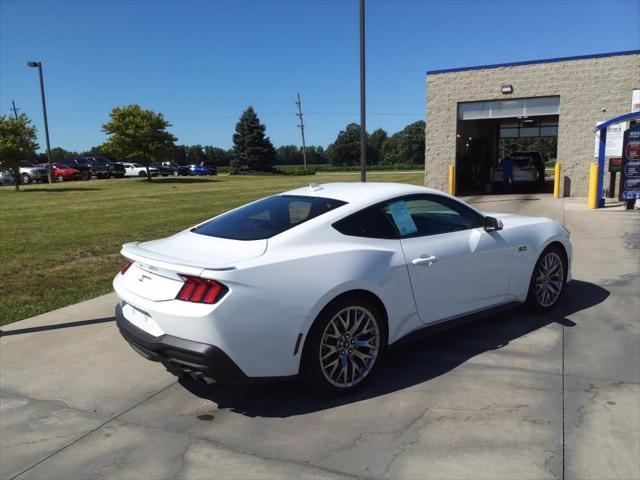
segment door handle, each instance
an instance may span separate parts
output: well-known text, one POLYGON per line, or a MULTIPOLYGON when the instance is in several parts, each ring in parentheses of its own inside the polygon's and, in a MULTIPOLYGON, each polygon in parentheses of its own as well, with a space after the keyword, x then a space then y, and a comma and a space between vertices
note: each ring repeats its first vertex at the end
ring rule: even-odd
POLYGON ((424 265, 425 266, 429 266, 434 263, 438 261, 438 257, 434 256, 433 255, 429 256, 422 255, 422 256, 413 259, 412 262, 413 265, 420 266, 424 265))

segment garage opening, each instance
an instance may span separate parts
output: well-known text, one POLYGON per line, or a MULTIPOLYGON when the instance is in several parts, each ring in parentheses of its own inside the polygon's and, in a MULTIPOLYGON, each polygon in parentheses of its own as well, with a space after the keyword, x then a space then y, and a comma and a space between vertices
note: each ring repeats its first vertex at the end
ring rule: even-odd
POLYGON ((557 142, 559 118, 559 96, 458 103, 456 155, 456 193, 461 194, 481 194, 507 192, 552 192, 552 178, 545 174, 545 169, 552 170, 557 154, 557 142), (503 172, 502 163, 507 156, 510 160, 504 164, 506 172, 503 172))

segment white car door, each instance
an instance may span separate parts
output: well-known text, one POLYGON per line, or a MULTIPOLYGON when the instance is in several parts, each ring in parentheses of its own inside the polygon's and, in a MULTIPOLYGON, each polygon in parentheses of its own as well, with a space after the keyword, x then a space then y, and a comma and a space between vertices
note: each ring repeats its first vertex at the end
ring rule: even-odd
POLYGON ((505 302, 508 296, 513 257, 513 249, 500 230, 488 232, 483 229, 484 220, 482 216, 465 205, 450 198, 434 194, 420 194, 393 200, 385 205, 385 209, 396 225, 401 236, 401 242, 411 281, 417 308, 422 321, 428 324, 480 310, 505 302))

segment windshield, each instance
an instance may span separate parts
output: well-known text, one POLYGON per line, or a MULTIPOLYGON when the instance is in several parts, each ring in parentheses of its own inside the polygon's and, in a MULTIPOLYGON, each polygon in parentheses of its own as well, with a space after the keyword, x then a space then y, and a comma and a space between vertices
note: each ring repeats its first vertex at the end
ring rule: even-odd
POLYGON ((343 201, 318 197, 283 195, 279 196, 273 196, 245 206, 216 218, 191 230, 196 233, 209 236, 238 240, 254 240, 270 238, 293 227, 345 204, 343 201))

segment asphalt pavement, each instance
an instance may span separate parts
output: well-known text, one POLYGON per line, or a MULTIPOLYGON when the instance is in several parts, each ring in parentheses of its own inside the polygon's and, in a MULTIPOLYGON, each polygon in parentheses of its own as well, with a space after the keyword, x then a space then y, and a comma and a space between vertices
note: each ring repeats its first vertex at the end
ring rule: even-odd
POLYGON ((624 211, 618 204, 596 211, 587 210, 585 199, 557 199, 544 195, 473 196, 466 199, 482 210, 550 216, 564 223, 571 230, 574 249, 573 278, 562 304, 545 316, 520 308, 430 335, 421 341, 390 352, 378 374, 363 392, 346 398, 321 399, 296 382, 246 387, 215 385, 209 387, 179 382, 160 365, 142 359, 121 339, 113 320, 114 295, 107 295, 6 326, 0 338, 0 475, 1 479, 186 478, 249 479, 292 478, 515 479, 640 479, 640 211, 624 211))

